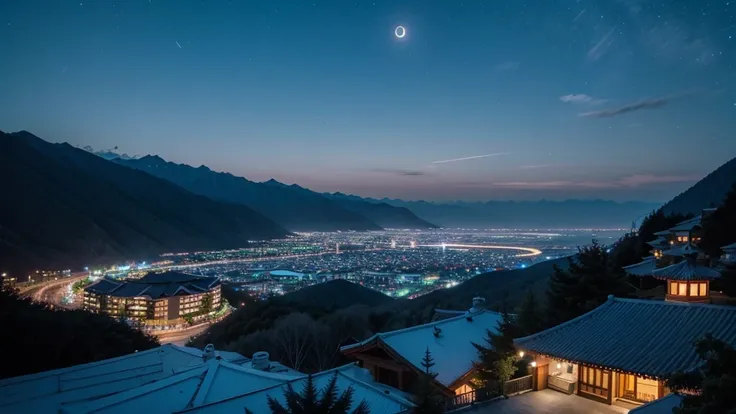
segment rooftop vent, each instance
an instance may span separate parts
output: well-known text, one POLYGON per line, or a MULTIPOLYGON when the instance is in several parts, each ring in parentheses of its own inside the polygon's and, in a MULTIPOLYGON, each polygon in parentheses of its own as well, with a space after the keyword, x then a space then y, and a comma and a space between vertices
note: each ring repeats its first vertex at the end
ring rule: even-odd
POLYGON ((252 368, 264 371, 269 371, 270 369, 269 353, 264 351, 260 351, 253 354, 252 361, 252 368))
POLYGON ((202 353, 202 357, 204 361, 207 361, 214 358, 215 356, 215 348, 213 344, 208 344, 204 349, 202 353))
POLYGON ((486 300, 484 297, 477 296, 472 299, 472 307, 470 308, 470 312, 472 313, 477 312, 485 308, 485 304, 486 300))

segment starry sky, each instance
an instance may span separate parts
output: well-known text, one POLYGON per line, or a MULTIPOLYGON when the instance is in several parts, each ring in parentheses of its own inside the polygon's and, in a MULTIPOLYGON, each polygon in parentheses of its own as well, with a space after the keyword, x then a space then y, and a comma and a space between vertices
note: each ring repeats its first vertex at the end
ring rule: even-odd
POLYGON ((678 0, 557 0, 537 1, 509 0, 271 1, 129 0, 125 1, 9 0, 0 2, 0 131, 28 130, 47 140, 136 155, 157 154, 168 160, 225 171, 257 181, 275 179, 321 191, 340 191, 364 196, 434 200, 549 199, 584 198, 666 201, 736 155, 736 1, 678 0), (393 33, 398 24, 406 28, 406 37, 399 39, 393 33))

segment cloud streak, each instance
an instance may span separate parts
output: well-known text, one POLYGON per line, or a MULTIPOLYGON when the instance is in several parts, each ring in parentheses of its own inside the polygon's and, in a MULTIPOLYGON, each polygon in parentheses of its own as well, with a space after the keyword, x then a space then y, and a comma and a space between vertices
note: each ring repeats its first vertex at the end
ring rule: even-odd
POLYGON ((657 184, 694 182, 702 177, 694 175, 664 175, 642 174, 636 174, 610 180, 588 180, 576 181, 566 180, 544 181, 523 181, 497 182, 491 183, 491 186, 496 187, 533 190, 552 189, 570 190, 571 189, 610 189, 635 188, 657 184))
POLYGON ((479 155, 459 158, 443 160, 433 161, 432 164, 441 164, 457 162, 465 161, 483 158, 493 157, 498 156, 510 154, 506 152, 501 153, 496 153, 479 155))
POLYGON ((599 105, 607 102, 607 99, 597 99, 585 94, 569 94, 559 97, 560 101, 567 103, 576 104, 599 105))
POLYGON ((392 174, 400 176, 424 176, 429 174, 423 171, 415 170, 394 169, 390 169, 376 168, 377 169, 372 169, 372 171, 381 173, 392 174))
POLYGON ((674 100, 690 94, 685 94, 681 95, 675 95, 649 99, 645 99, 627 104, 620 107, 597 111, 586 112, 577 114, 582 117, 593 117, 597 118, 612 117, 644 109, 651 109, 663 107, 674 100))

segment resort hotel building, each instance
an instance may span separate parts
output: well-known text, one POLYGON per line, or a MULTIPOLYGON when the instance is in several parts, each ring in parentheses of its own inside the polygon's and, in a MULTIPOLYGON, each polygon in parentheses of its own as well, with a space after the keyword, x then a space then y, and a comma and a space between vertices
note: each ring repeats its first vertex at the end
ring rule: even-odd
POLYGON ((84 288, 83 308, 88 311, 107 314, 113 317, 134 319, 149 325, 183 325, 187 320, 196 321, 221 308, 221 282, 219 278, 198 276, 175 272, 149 273, 140 279, 118 280, 104 278, 84 288))

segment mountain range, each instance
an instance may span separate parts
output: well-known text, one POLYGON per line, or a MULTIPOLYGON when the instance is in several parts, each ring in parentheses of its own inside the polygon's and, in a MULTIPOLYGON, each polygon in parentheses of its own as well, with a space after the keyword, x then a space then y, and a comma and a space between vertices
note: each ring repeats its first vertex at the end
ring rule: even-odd
POLYGON ((205 166, 195 167, 166 161, 159 157, 150 155, 137 159, 114 159, 113 162, 132 168, 140 170, 178 185, 187 190, 216 200, 246 205, 279 223, 291 231, 379 230, 383 228, 422 229, 437 227, 419 218, 406 208, 392 206, 385 203, 371 203, 360 199, 350 200, 334 199, 296 185, 287 185, 274 180, 258 183, 227 173, 215 172, 205 166))
POLYGON ((457 202, 441 203, 422 201, 406 201, 395 199, 372 199, 338 193, 326 195, 334 199, 347 200, 360 200, 376 203, 383 203, 398 207, 404 207, 421 217, 442 227, 457 228, 546 228, 596 227, 628 228, 632 221, 659 208, 662 203, 636 202, 620 203, 608 200, 522 201, 457 202))
POLYGON ((0 132, 0 173, 2 177, 4 198, 0 205, 0 263, 4 270, 21 273, 31 269, 57 269, 155 256, 164 252, 243 247, 248 245, 248 241, 286 237, 289 233, 283 227, 247 206, 220 202, 191 193, 178 186, 149 174, 119 165, 67 144, 51 144, 27 132, 7 134, 0 132))
POLYGON ((662 208, 665 213, 699 214, 702 209, 706 208, 719 206, 723 201, 728 192, 736 182, 736 157, 721 166, 691 187, 668 202, 662 208))

